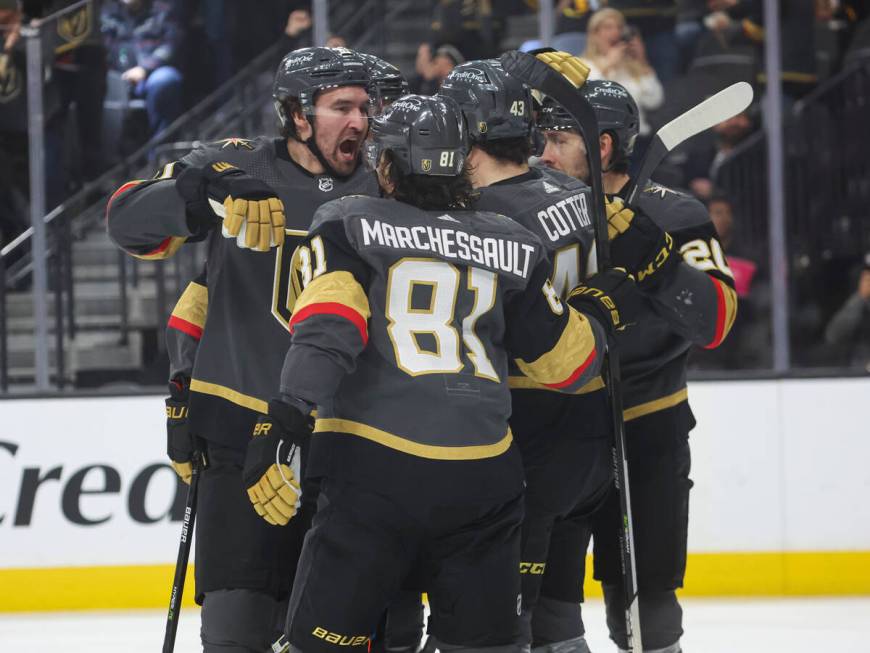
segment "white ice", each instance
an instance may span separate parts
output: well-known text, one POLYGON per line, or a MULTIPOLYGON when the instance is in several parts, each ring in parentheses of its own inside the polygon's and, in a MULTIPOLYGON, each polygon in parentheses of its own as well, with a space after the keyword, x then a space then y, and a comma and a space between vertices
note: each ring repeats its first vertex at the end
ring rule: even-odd
MULTIPOLYGON (((865 598, 754 600, 684 599, 684 651, 691 653, 870 653, 870 596, 865 598)), ((5 653, 42 653, 55 650, 67 653, 154 653, 161 650, 164 628, 163 611, 118 611, 103 612, 0 614, 0 652, 5 653)), ((591 600, 585 607, 587 638, 594 653, 612 653, 615 649, 606 637, 603 603, 591 600)), ((182 610, 176 649, 180 653, 199 651, 197 609, 182 610)))

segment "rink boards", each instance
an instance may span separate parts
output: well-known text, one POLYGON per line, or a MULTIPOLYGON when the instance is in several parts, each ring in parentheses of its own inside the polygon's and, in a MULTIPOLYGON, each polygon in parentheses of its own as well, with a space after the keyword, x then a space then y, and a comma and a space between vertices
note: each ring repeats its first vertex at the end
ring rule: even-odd
MULTIPOLYGON (((822 595, 870 594, 870 379, 792 380, 693 383, 689 394, 699 424, 692 435, 693 464, 688 574, 684 594, 697 596, 822 595)), ((162 397, 156 396, 0 401, 0 589, 0 610, 156 607, 166 604, 178 542, 185 489, 164 462, 165 438, 162 397)), ((597 584, 587 582, 587 596, 599 595, 597 584)), ((193 599, 190 585, 185 600, 193 599)))

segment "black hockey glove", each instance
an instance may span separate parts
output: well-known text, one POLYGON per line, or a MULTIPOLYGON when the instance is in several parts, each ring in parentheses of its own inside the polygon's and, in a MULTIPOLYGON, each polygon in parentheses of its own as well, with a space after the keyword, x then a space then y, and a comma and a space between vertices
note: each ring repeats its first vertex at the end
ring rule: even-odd
POLYGON ((635 324, 643 309, 644 298, 633 280, 624 270, 617 268, 597 273, 581 283, 570 291, 567 301, 576 311, 590 315, 598 320, 601 325, 611 331, 621 331, 635 324))
POLYGON ((222 234, 228 238, 234 238, 239 247, 259 251, 268 251, 273 247, 283 244, 285 233, 285 218, 283 205, 276 192, 266 183, 249 175, 232 164, 225 162, 213 162, 201 168, 193 167, 184 168, 176 180, 176 188, 187 203, 188 226, 196 236, 209 229, 217 221, 222 220, 222 234))
POLYGON ((189 434, 188 417, 189 379, 184 378, 170 380, 169 387, 170 396, 165 399, 167 424, 167 453, 172 467, 185 484, 190 484, 192 473, 192 460, 196 449, 193 437, 189 434))
POLYGON ((680 259, 673 252, 674 245, 672 237, 658 226, 653 220, 639 210, 634 210, 625 206, 619 197, 606 202, 608 225, 608 236, 611 243, 611 252, 613 264, 627 270, 635 279, 639 288, 646 291, 652 291, 674 270, 680 259))
POLYGON ((306 445, 311 434, 313 425, 310 417, 294 406, 279 400, 269 402, 269 415, 262 415, 254 427, 252 438, 248 444, 243 473, 244 482, 250 500, 258 515, 272 525, 286 525, 296 513, 301 503, 301 447, 306 445))

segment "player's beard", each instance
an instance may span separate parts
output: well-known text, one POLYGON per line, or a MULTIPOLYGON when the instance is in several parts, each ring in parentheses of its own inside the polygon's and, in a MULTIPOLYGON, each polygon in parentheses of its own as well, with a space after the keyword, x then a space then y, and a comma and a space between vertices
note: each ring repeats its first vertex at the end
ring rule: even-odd
POLYGON ((348 176, 354 172, 359 163, 361 150, 365 135, 352 130, 343 134, 329 143, 317 143, 327 162, 339 176, 348 176))

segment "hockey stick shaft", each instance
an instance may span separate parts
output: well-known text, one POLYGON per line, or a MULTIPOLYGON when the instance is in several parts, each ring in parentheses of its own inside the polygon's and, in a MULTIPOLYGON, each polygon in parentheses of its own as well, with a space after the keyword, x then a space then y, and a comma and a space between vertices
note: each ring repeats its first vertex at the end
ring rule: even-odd
MULTIPOLYGON (((162 653, 173 653, 175 644, 183 592, 191 546, 193 538, 193 528, 195 521, 197 503, 198 485, 200 477, 200 465, 195 462, 192 466, 192 473, 186 501, 178 552, 170 598, 162 653)), ((196 462, 199 457, 196 453, 192 459, 196 462)))
MULTIPOLYGON (((599 271, 612 267, 610 253, 601 168, 598 122, 592 106, 564 76, 529 54, 509 51, 500 59, 504 68, 529 86, 551 97, 573 116, 580 127, 581 136, 586 146, 590 167, 595 250, 599 271)), ((609 395, 614 436, 614 462, 615 482, 619 495, 622 523, 620 534, 620 550, 625 592, 625 617, 629 649, 634 653, 642 653, 641 627, 639 613, 633 527, 628 476, 619 357, 613 336, 610 334, 603 369, 605 384, 609 395)))
POLYGON ((654 171, 670 151, 693 136, 744 111, 752 103, 753 93, 751 86, 745 82, 738 82, 718 92, 672 120, 658 130, 644 157, 638 173, 631 182, 625 194, 626 204, 633 204, 638 190, 644 188, 654 171))

